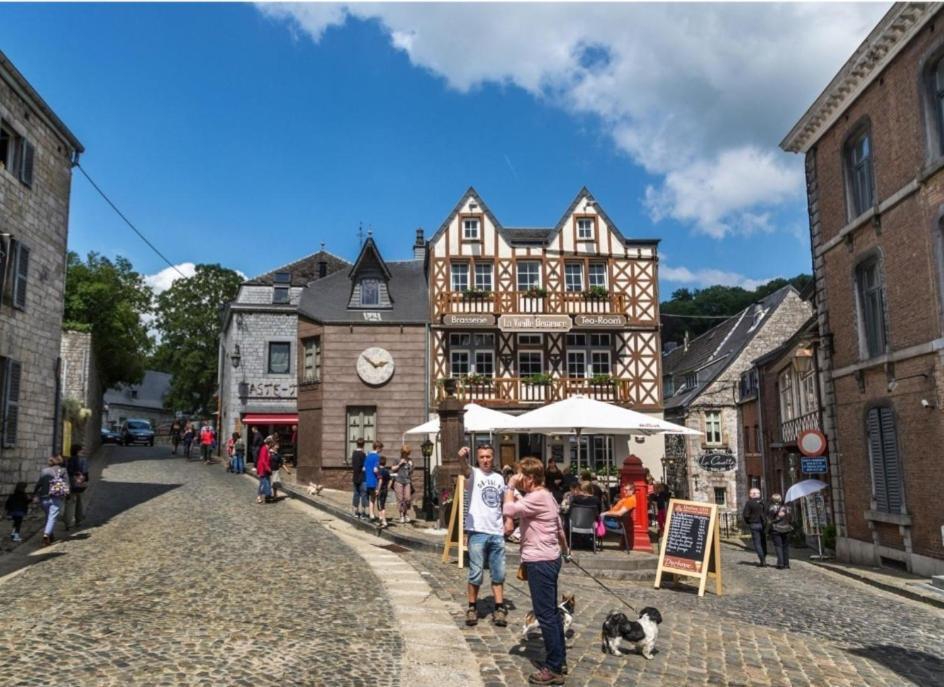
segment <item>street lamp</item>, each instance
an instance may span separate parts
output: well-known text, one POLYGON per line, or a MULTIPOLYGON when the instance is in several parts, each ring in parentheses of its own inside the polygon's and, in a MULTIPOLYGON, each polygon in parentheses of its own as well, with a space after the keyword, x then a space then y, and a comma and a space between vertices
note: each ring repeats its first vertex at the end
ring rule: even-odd
POLYGON ((434 520, 433 503, 431 492, 430 471, 430 460, 433 452, 434 446, 433 442, 427 437, 422 443, 420 447, 424 462, 423 494, 422 509, 423 516, 425 520, 430 521, 434 520))
POLYGON ((238 368, 241 360, 240 346, 237 343, 234 347, 233 353, 231 355, 231 363, 234 368, 238 368))

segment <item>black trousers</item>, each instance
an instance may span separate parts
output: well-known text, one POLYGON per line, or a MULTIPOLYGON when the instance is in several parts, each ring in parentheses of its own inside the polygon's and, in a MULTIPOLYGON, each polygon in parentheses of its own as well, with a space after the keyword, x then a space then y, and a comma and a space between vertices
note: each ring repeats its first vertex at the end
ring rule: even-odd
POLYGON ((789 549, 789 539, 790 533, 781 533, 774 531, 771 534, 776 552, 777 558, 777 565, 783 567, 789 567, 790 560, 789 549))
POLYGON ((750 524, 752 541, 754 549, 758 556, 760 562, 764 562, 767 555, 767 543, 763 525, 762 523, 750 524))

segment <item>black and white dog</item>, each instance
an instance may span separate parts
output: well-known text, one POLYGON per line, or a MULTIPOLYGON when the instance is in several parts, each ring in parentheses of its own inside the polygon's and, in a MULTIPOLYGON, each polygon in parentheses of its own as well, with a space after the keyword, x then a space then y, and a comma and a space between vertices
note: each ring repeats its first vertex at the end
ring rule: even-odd
POLYGON ((662 617, 659 611, 651 606, 642 609, 637 620, 630 620, 624 613, 616 611, 610 612, 603 624, 601 635, 601 648, 604 653, 619 655, 626 653, 622 649, 622 644, 631 645, 647 659, 653 659, 652 653, 659 631, 658 625, 662 622, 662 617))
MULTIPOLYGON (((558 612, 561 617, 565 635, 567 636, 574 618, 575 608, 575 596, 571 594, 563 594, 561 603, 558 606, 558 612)), ((522 639, 526 640, 530 633, 538 631, 540 627, 539 623, 534 614, 533 609, 525 615, 525 623, 522 632, 522 639)))

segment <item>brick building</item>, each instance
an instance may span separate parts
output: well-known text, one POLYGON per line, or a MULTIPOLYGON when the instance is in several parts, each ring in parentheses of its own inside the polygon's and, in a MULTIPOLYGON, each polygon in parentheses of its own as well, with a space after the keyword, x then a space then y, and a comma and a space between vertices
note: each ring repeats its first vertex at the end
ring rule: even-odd
POLYGON ((74 427, 71 441, 82 445, 88 454, 92 452, 101 444, 103 393, 100 378, 92 346, 92 336, 91 332, 63 331, 60 347, 61 365, 61 399, 74 399, 90 412, 83 426, 84 431, 78 434, 74 427))
POLYGON ((10 492, 17 481, 34 481, 50 453, 58 449, 59 440, 59 367, 72 163, 84 149, 81 144, 11 62, 0 51, 0 494, 10 492))
POLYGON ((869 564, 890 563, 924 574, 944 572, 944 504, 939 493, 944 437, 944 370, 940 356, 944 343, 944 86, 944 24, 938 4, 894 4, 781 143, 783 150, 804 154, 820 345, 818 357, 824 405, 823 422, 830 446, 838 554, 842 559, 869 564))
POLYGON ((753 360, 775 348, 792 335, 811 316, 811 307, 792 286, 785 286, 726 320, 707 332, 665 354, 663 358, 663 387, 665 395, 665 419, 704 432, 703 436, 665 436, 666 469, 665 479, 675 493, 694 500, 709 501, 729 509, 737 509, 745 497, 748 487, 748 475, 758 478, 756 456, 748 466, 742 447, 737 402, 742 373, 752 367, 753 360))

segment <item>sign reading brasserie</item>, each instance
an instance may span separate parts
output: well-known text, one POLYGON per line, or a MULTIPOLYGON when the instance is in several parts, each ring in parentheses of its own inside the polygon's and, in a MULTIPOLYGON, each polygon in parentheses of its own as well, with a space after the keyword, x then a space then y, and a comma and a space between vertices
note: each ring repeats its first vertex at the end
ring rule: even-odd
POLYGON ((597 327, 622 327, 626 325, 626 320, 625 316, 617 314, 577 314, 574 319, 574 323, 576 327, 588 328, 597 327))
POLYGON ((707 471, 714 472, 720 472, 732 470, 736 467, 736 458, 733 454, 726 452, 707 452, 698 457, 698 462, 700 467, 707 471))
POLYGON ((523 332, 568 332, 572 327, 572 321, 569 315, 542 315, 538 314, 512 315, 505 314, 499 317, 498 326, 502 331, 523 332))
POLYGON ((495 326, 495 316, 491 314, 448 314, 443 316, 443 325, 447 327, 491 327, 495 326))

